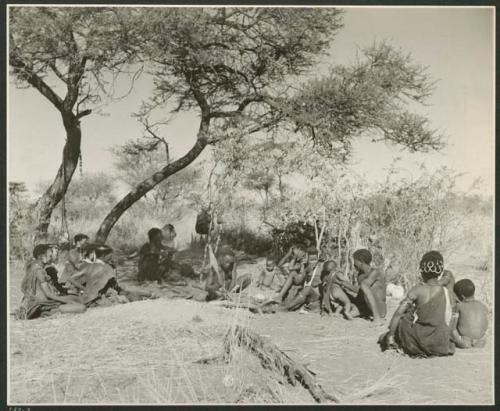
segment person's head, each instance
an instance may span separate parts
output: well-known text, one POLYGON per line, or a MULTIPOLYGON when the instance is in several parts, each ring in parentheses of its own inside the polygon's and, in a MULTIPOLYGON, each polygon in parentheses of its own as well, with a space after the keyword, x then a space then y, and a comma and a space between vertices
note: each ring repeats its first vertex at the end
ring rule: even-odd
POLYGON ((317 264, 318 262, 318 258, 319 258, 318 254, 316 250, 312 251, 312 250, 308 252, 309 262, 309 264, 313 265, 313 266, 317 264))
POLYGON ((159 244, 163 239, 163 237, 162 230, 158 228, 151 228, 148 232, 148 237, 150 242, 152 243, 159 244))
POLYGON ((424 282, 434 278, 437 279, 443 274, 444 270, 444 263, 443 256, 437 251, 430 251, 423 255, 419 265, 422 278, 423 278, 424 282))
POLYGON ((271 256, 267 256, 266 259, 266 270, 271 272, 272 271, 274 270, 276 263, 275 258, 271 256))
POLYGON ((322 273, 328 274, 332 273, 335 269, 336 271, 337 266, 336 262, 333 260, 327 260, 323 265, 322 271, 324 272, 322 273))
POLYGON ((357 272, 362 271, 368 267, 370 266, 372 259, 372 255, 369 250, 365 249, 358 249, 360 250, 356 250, 353 254, 353 261, 354 267, 359 271, 357 272))
POLYGON ((226 270, 230 269, 233 265, 235 261, 235 255, 233 251, 229 245, 222 245, 219 250, 217 257, 219 264, 220 265, 222 269, 226 270))
POLYGON ((163 227, 162 231, 164 239, 168 241, 172 241, 176 236, 177 235, 176 232, 175 227, 171 224, 167 224, 163 227))
POLYGON ((44 264, 46 264, 50 262, 52 257, 52 251, 50 245, 46 244, 38 244, 34 247, 33 252, 33 257, 44 264))
POLYGON ((454 287, 454 291, 460 301, 462 301, 466 299, 470 299, 474 298, 475 291, 475 287, 473 282, 471 280, 467 279, 462 279, 455 283, 454 287))
POLYGON ((298 244, 294 244, 293 246, 292 244, 292 253, 294 257, 299 258, 303 257, 305 253, 305 252, 302 247, 298 244))
POLYGON ((58 262, 59 254, 59 246, 56 244, 49 244, 49 245, 51 252, 51 261, 49 262, 56 263, 58 262))
POLYGON ((74 239, 75 247, 77 247, 78 248, 83 246, 88 242, 89 238, 86 234, 81 233, 74 235, 74 239))

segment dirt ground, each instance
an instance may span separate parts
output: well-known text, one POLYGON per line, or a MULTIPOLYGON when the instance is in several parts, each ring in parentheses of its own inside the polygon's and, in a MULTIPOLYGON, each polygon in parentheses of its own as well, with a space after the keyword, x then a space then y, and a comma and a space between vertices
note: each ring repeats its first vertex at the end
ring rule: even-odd
MULTIPOLYGON (((484 349, 458 350, 453 357, 426 359, 412 359, 393 352, 381 353, 375 342, 386 327, 371 327, 370 323, 359 319, 349 322, 339 317, 325 318, 316 313, 284 313, 257 315, 242 309, 225 309, 214 304, 170 298, 164 293, 162 298, 103 308, 96 308, 75 316, 63 315, 31 321, 10 321, 9 403, 105 403, 124 404, 197 403, 313 403, 312 397, 301 387, 292 387, 271 371, 264 370, 253 355, 241 351, 230 364, 219 362, 200 364, 196 360, 211 358, 220 355, 225 333, 234 324, 247 325, 272 341, 294 359, 308 365, 327 392, 340 393, 343 404, 491 404, 493 400, 493 347, 491 326, 487 345, 484 349)), ((19 300, 20 267, 13 265, 10 274, 10 307, 16 307, 19 300)), ((133 289, 134 283, 127 279, 132 265, 122 262, 118 272, 123 284, 133 289)), ((255 261, 241 265, 241 272, 258 273, 255 261)), ((395 300, 389 300, 389 318, 397 304, 395 300)))

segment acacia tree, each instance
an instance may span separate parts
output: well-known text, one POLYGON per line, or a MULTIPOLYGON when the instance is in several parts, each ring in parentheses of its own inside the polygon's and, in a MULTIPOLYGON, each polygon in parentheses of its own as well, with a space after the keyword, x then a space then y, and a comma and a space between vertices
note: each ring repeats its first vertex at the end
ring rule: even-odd
POLYGON ((105 96, 110 96, 110 90, 117 75, 132 58, 132 44, 131 25, 127 23, 129 14, 126 10, 103 8, 25 7, 10 7, 9 12, 9 60, 13 76, 19 86, 32 86, 60 113, 66 136, 61 164, 53 181, 35 204, 35 240, 46 237, 53 210, 65 195, 79 160, 82 134, 80 123, 105 96))
POLYGON ((295 134, 310 142, 318 153, 333 159, 347 160, 353 138, 367 132, 376 132, 381 139, 401 144, 416 151, 440 147, 440 139, 436 132, 429 129, 426 118, 409 112, 405 108, 409 100, 423 102, 433 89, 424 68, 414 64, 410 57, 384 44, 367 49, 362 58, 350 67, 336 66, 327 76, 301 84, 304 75, 310 74, 342 25, 340 11, 336 9, 232 8, 207 9, 146 9, 137 24, 142 29, 144 58, 151 62, 150 70, 154 78, 155 94, 143 107, 142 114, 174 104, 170 114, 196 109, 201 115, 196 142, 186 155, 166 165, 139 184, 114 206, 102 223, 96 235, 96 241, 104 242, 113 226, 128 208, 162 181, 190 164, 208 145, 223 146, 258 132, 265 133, 295 134))
POLYGON ((154 77, 155 95, 145 106, 143 111, 149 111, 166 103, 175 101, 173 113, 196 109, 201 114, 196 142, 186 155, 168 164, 135 187, 107 215, 96 235, 96 241, 105 241, 111 229, 123 213, 134 203, 163 180, 187 166, 210 144, 214 144, 220 139, 273 126, 281 113, 271 108, 274 99, 287 90, 283 81, 287 76, 300 75, 313 65, 316 57, 323 51, 336 31, 340 28, 340 11, 332 9, 327 10, 257 9, 196 8, 192 9, 144 9, 136 24, 143 29, 144 41, 141 48, 145 59, 151 61, 150 71, 154 77))

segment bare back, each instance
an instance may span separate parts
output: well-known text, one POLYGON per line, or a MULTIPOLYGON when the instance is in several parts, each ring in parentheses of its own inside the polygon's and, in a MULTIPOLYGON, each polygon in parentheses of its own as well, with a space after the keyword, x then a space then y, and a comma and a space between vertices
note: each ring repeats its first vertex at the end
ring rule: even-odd
POLYGON ((435 285, 421 284, 423 285, 418 285, 412 288, 409 293, 409 296, 411 296, 417 307, 425 304, 435 297, 438 293, 443 292, 443 287, 440 285, 435 285))
POLYGON ((460 335, 474 339, 479 339, 483 337, 488 327, 488 314, 486 306, 480 302, 475 300, 470 301, 466 301, 458 303, 457 308, 459 314, 458 318, 457 329, 460 335))

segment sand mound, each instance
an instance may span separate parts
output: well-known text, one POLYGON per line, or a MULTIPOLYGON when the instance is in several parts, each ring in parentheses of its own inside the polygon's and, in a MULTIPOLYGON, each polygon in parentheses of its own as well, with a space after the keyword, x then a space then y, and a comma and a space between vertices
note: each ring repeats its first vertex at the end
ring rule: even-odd
POLYGON ((11 322, 10 349, 11 403, 118 403, 122 404, 151 403, 235 403, 240 402, 277 403, 294 398, 294 402, 313 402, 305 389, 283 386, 272 373, 263 370, 258 361, 243 350, 231 364, 220 362, 199 365, 196 360, 218 356, 222 353, 224 337, 230 324, 244 322, 249 314, 243 310, 231 311, 208 304, 191 301, 159 299, 90 310, 83 314, 74 316, 62 315, 45 319, 11 322))

